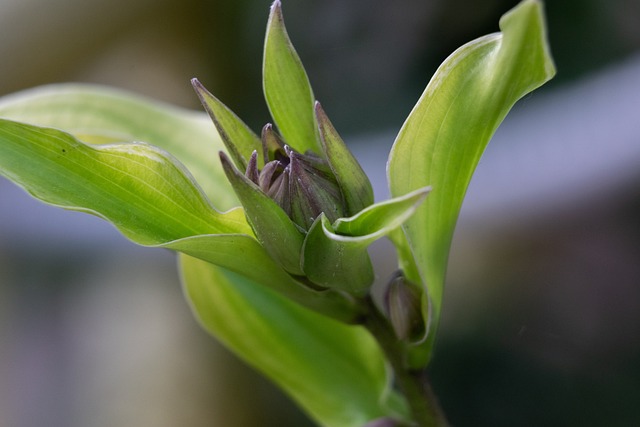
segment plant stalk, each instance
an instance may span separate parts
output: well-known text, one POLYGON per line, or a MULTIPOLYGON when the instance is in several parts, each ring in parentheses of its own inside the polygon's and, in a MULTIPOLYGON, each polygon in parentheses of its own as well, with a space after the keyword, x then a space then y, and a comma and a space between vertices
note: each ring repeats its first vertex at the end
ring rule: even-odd
POLYGON ((413 423, 408 426, 415 427, 445 427, 449 426, 443 411, 433 391, 427 378, 426 370, 410 370, 405 362, 405 344, 397 338, 390 324, 386 318, 378 309, 370 297, 368 297, 366 303, 369 309, 364 325, 378 342, 392 368, 396 384, 407 400, 410 408, 413 423))

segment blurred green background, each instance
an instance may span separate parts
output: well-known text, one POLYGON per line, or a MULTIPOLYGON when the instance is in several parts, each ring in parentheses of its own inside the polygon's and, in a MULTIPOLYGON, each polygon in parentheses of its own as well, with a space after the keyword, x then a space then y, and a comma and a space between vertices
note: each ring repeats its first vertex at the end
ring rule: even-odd
MULTIPOLYGON (((435 390, 454 426, 640 426, 640 93, 640 4, 635 0, 550 0, 546 2, 550 41, 559 74, 549 85, 522 100, 495 136, 471 185, 454 240, 441 329, 431 373, 435 390)), ((41 205, 5 180, 0 178, 0 427, 186 426, 313 426, 279 391, 234 358, 199 328, 182 296, 172 253, 135 247, 98 219, 41 205)), ((269 120, 261 89, 261 54, 269 0, 134 0, 0 0, 0 95, 42 84, 75 81, 112 85, 188 108, 200 109, 188 80, 197 77, 256 130, 269 120)), ((518 2, 502 0, 401 0, 393 2, 374 0, 283 1, 288 31, 307 69, 317 97, 372 177, 378 198, 386 198, 384 163, 395 134, 440 62, 462 43, 496 30, 499 16, 518 2)), ((373 249, 381 281, 390 275, 389 248, 382 243, 373 249)))

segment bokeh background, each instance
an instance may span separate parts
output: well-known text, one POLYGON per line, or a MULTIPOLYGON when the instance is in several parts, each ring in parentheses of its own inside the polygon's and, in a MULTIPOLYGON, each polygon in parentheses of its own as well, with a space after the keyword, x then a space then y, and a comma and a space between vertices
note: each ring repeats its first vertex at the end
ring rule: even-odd
MULTIPOLYGON (((635 0, 547 0, 549 36, 559 75, 550 83, 521 101, 499 130, 479 166, 468 193, 453 244, 440 333, 431 373, 435 390, 454 426, 640 426, 640 3, 635 0)), ((205 426, 313 426, 289 400, 200 330, 181 294, 172 253, 138 248, 97 218, 43 206, 0 177, 0 427, 205 426)), ((200 108, 188 80, 196 76, 256 130, 269 120, 260 85, 261 53, 269 0, 0 0, 0 95, 47 83, 77 81, 113 85, 188 108, 200 108)), ((283 1, 288 30, 307 69, 316 95, 374 180, 378 199, 386 198, 384 163, 395 134, 440 62, 462 43, 496 30, 499 16, 518 2, 503 0, 353 0, 283 1)), ((385 245, 378 245, 373 254, 380 259, 382 281, 391 271, 385 245)))

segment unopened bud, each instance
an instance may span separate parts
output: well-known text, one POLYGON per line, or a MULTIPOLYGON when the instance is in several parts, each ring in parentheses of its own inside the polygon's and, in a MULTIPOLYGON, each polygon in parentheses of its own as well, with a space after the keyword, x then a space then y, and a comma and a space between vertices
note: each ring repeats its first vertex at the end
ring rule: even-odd
POLYGON ((344 215, 345 211, 343 195, 331 169, 325 160, 312 153, 302 154, 295 151, 283 143, 280 137, 276 134, 271 125, 266 125, 263 130, 262 137, 263 150, 266 163, 262 170, 258 172, 256 154, 250 159, 246 174, 249 179, 255 183, 285 211, 293 221, 304 230, 308 230, 319 215, 323 212, 332 222, 344 215))
POLYGON ((303 155, 287 149, 290 161, 291 219, 305 229, 309 229, 317 217, 323 212, 331 223, 343 216, 345 212, 342 194, 335 177, 325 160, 312 154, 303 155))
POLYGON ((421 297, 418 288, 413 283, 409 282, 401 271, 397 271, 388 284, 384 301, 387 314, 397 337, 402 340, 412 339, 419 336, 424 330, 424 324, 421 307, 421 297))
POLYGON ((395 427, 399 426, 399 425, 396 420, 393 419, 388 417, 383 417, 385 418, 379 418, 371 421, 364 425, 363 427, 395 427))

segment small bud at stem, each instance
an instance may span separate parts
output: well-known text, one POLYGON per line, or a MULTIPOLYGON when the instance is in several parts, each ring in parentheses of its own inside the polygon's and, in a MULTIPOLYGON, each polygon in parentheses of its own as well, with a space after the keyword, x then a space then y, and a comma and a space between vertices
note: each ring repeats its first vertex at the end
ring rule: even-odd
POLYGON ((416 286, 409 282, 401 271, 398 271, 390 281, 387 288, 384 301, 387 314, 396 335, 401 340, 407 340, 420 335, 424 328, 424 323, 422 317, 420 294, 416 286))

